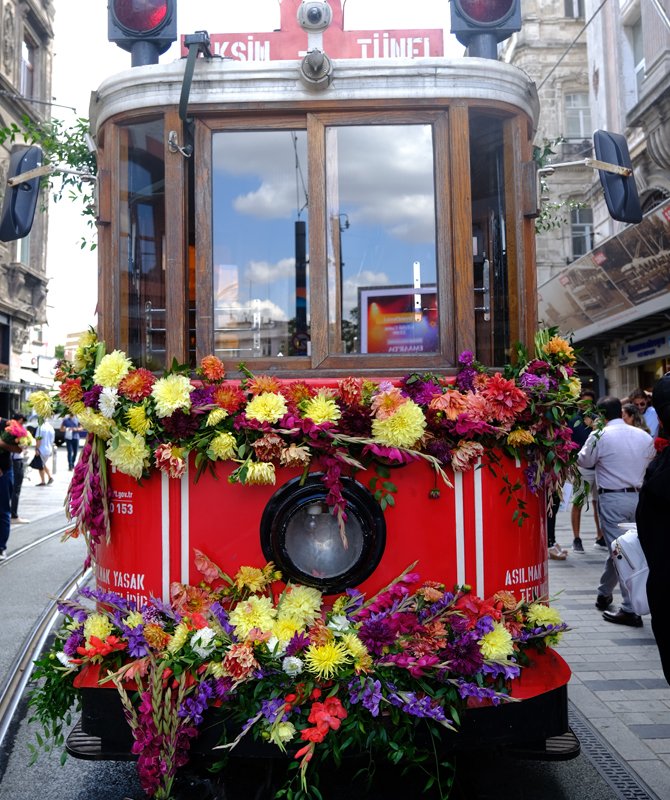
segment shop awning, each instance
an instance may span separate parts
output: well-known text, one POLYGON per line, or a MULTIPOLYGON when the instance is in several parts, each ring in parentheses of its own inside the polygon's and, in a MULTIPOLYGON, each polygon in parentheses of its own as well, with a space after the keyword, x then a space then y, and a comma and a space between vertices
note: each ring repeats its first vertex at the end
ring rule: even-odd
POLYGON ((639 224, 629 226, 568 266, 538 289, 539 320, 546 326, 556 326, 565 334, 571 334, 574 342, 611 342, 613 338, 638 338, 666 328, 670 322, 670 200, 643 217, 639 224))

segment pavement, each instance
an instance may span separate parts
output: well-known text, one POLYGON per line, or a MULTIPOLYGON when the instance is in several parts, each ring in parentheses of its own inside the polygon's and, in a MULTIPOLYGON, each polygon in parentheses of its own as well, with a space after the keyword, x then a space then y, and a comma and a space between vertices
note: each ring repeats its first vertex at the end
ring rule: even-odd
MULTIPOLYGON (((549 560, 549 581, 552 603, 571 627, 558 648, 572 669, 568 692, 571 713, 570 721, 582 744, 582 751, 605 777, 613 789, 612 798, 634 798, 638 800, 665 800, 670 797, 670 688, 664 679, 648 615, 641 629, 607 623, 595 607, 596 591, 606 556, 602 549, 594 547, 595 527, 591 509, 583 511, 581 536, 585 551, 582 555, 571 550, 572 535, 569 512, 558 512, 556 528, 557 542, 570 551, 565 561, 549 560)), ((83 562, 84 550, 82 541, 69 540, 64 545, 57 541, 47 547, 38 548, 16 560, 0 576, 0 599, 5 607, 5 623, 12 618, 11 600, 21 594, 25 619, 29 617, 25 598, 28 593, 37 610, 47 591, 46 584, 58 567, 64 575, 83 562), (30 563, 30 585, 26 585, 25 566, 30 563)), ((12 526, 8 549, 10 553, 32 539, 66 525, 63 503, 71 475, 68 470, 65 448, 58 448, 53 485, 38 488, 39 474, 27 468, 18 513, 31 522, 12 526)), ((0 625, 0 683, 4 672, 3 655, 22 638, 12 624, 0 625)), ((616 591, 613 608, 617 608, 621 597, 616 591)))
MULTIPOLYGON (((576 727, 571 717, 571 724, 580 738, 584 752, 597 763, 599 743, 610 747, 639 780, 643 787, 664 800, 670 797, 670 688, 664 679, 649 617, 643 617, 643 627, 635 628, 606 622, 595 605, 599 580, 607 555, 606 551, 595 545, 595 523, 591 509, 583 509, 581 523, 581 537, 585 551, 582 555, 571 550, 572 536, 569 511, 558 511, 556 527, 556 541, 570 552, 565 561, 549 560, 549 583, 552 605, 561 611, 563 618, 571 627, 558 648, 574 673, 568 687, 569 700, 586 726, 576 727)), ((633 790, 616 796, 639 798, 645 795, 633 790)), ((612 611, 618 608, 622 596, 616 589, 612 611)))

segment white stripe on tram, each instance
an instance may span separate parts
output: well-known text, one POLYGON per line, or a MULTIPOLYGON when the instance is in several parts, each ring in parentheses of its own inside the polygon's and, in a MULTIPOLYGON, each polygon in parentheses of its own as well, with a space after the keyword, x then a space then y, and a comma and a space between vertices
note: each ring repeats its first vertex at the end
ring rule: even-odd
POLYGON ((189 472, 187 463, 185 472, 181 479, 180 489, 181 493, 181 580, 184 584, 189 584, 189 565, 190 543, 189 512, 189 472))
POLYGON ((482 470, 481 461, 480 459, 473 470, 474 486, 475 539, 476 577, 476 582, 477 595, 480 597, 485 597, 484 574, 484 556, 483 517, 482 496, 483 498, 482 485, 482 470))
POLYGON ((162 598, 164 602, 169 602, 170 574, 170 523, 169 514, 170 510, 169 497, 169 477, 165 472, 161 472, 161 534, 162 556, 162 598))
POLYGON ((455 471, 454 476, 455 508, 456 550, 457 584, 465 584, 465 541, 464 518, 463 495, 463 477, 461 472, 455 471))

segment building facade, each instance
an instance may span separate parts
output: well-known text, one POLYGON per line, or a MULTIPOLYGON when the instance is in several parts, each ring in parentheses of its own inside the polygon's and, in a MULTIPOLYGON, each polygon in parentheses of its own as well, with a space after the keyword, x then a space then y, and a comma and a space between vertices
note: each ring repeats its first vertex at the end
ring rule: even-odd
POLYGON ((528 71, 537 80, 542 112, 535 143, 559 140, 552 162, 568 162, 592 156, 592 133, 599 129, 626 135, 644 218, 637 226, 615 221, 608 212, 597 172, 581 164, 559 168, 547 179, 549 203, 562 204, 561 226, 538 233, 538 273, 540 319, 569 333, 580 350, 586 377, 590 376, 597 392, 625 396, 638 385, 648 389, 670 366, 670 124, 667 112, 670 101, 670 0, 524 0, 522 30, 505 44, 503 57, 528 71))
MULTIPOLYGON (((46 266, 47 214, 39 212, 48 202, 47 192, 42 192, 32 231, 27 237, 13 242, 0 242, 0 416, 5 416, 16 410, 35 385, 41 385, 42 357, 40 353, 41 325, 46 322, 46 305, 47 287, 46 266)), ((0 0, 0 127, 20 126, 25 116, 35 123, 50 119, 54 4, 52 0, 0 0)), ((0 192, 4 192, 12 142, 8 138, 0 147, 0 192)))

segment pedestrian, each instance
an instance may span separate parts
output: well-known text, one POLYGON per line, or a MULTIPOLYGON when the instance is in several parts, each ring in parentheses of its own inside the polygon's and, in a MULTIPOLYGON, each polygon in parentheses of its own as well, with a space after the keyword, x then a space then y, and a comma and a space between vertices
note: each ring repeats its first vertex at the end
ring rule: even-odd
MULTIPOLYGON (((22 518, 18 515, 18 507, 22 485, 24 478, 24 454, 25 448, 21 448, 19 452, 11 452, 13 477, 13 488, 11 500, 11 524, 27 524, 29 520, 22 518)), ((17 412, 11 417, 25 426, 26 418, 21 412, 17 412)))
POLYGON ((659 422, 656 410, 650 401, 648 393, 638 386, 630 394, 628 400, 635 405, 643 416, 649 430, 650 435, 654 438, 658 435, 659 422))
POLYGON ((566 550, 562 548, 556 541, 555 533, 556 523, 556 518, 561 502, 561 497, 558 493, 554 493, 548 502, 547 517, 547 532, 548 554, 551 559, 560 560, 565 560, 568 554, 566 550))
POLYGON ((38 455, 41 461, 41 466, 37 466, 40 475, 41 481, 37 486, 45 486, 53 483, 53 478, 48 466, 49 459, 51 458, 55 441, 55 431, 49 420, 44 420, 38 427, 35 434, 36 444, 36 455, 38 455))
MULTIPOLYGON (((605 541, 600 528, 597 507, 597 489, 594 470, 579 469, 579 479, 576 484, 577 488, 572 494, 571 517, 571 525, 573 536, 572 550, 578 553, 585 552, 580 534, 581 530, 581 516, 584 505, 588 508, 590 498, 596 527, 596 534, 595 545, 606 549, 605 541)), ((580 411, 570 420, 569 424, 572 431, 572 439, 581 449, 592 430, 594 423, 594 415, 593 406, 596 400, 596 396, 593 390, 586 388, 581 391, 579 405, 580 411)))
POLYGON ((670 685, 670 623, 667 612, 667 588, 670 559, 670 537, 668 529, 668 498, 670 494, 670 447, 668 447, 670 434, 670 373, 659 380, 652 391, 653 402, 659 418, 659 437, 655 441, 657 453, 647 469, 639 498, 636 517, 638 537, 648 563, 649 573, 646 587, 651 617, 651 625, 656 641, 665 678, 670 685))
POLYGON ((625 423, 642 429, 651 434, 644 416, 642 415, 638 406, 631 402, 627 402, 622 405, 622 417, 625 423))
POLYGON ((63 419, 60 429, 64 433, 67 450, 68 464, 69 471, 73 471, 76 463, 80 438, 79 433, 83 429, 78 419, 75 415, 68 413, 63 419))
POLYGON ((595 469, 595 473, 598 490, 598 510, 601 528, 609 552, 597 591, 596 606, 606 621, 636 627, 642 627, 642 618, 633 612, 628 591, 624 585, 619 585, 623 600, 617 613, 608 610, 613 600, 613 591, 618 582, 618 576, 612 560, 611 551, 612 543, 621 533, 619 522, 634 523, 639 491, 648 464, 654 455, 654 444, 650 434, 623 422, 621 401, 617 397, 606 396, 598 399, 597 408, 605 420, 605 428, 592 432, 578 454, 577 461, 579 467, 595 469))
MULTIPOLYGON (((13 485, 12 459, 10 454, 20 451, 19 447, 6 441, 0 437, 0 560, 6 560, 6 550, 11 528, 11 501, 13 485)), ((0 418, 0 430, 4 431, 7 422, 5 418, 0 418)))

